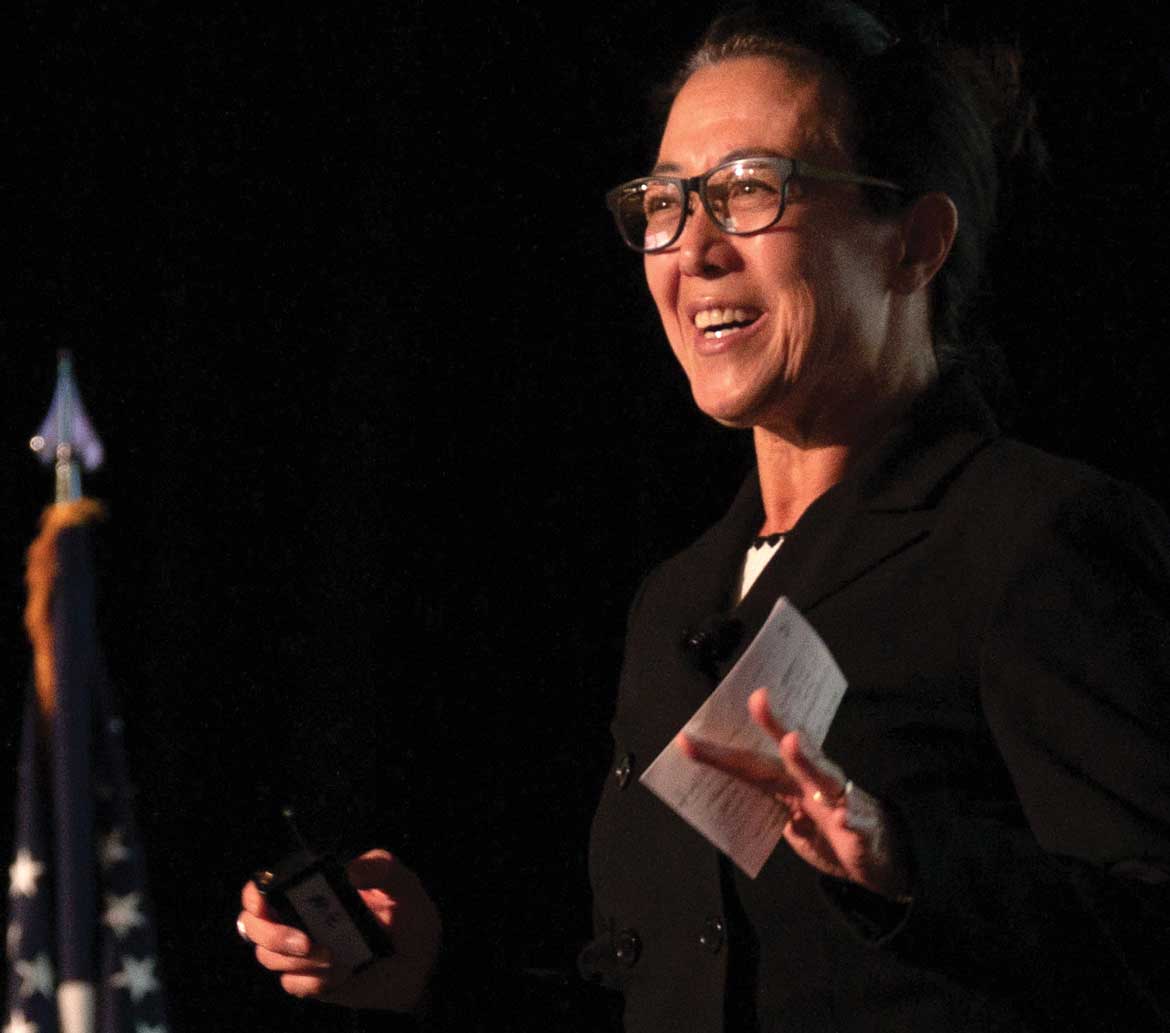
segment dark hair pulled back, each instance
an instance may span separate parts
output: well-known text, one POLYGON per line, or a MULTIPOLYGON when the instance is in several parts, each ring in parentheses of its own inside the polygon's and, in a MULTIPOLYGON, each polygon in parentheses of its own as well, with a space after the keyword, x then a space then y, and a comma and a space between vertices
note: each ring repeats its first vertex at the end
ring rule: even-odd
POLYGON ((974 359, 979 334, 965 333, 964 320, 981 285, 988 246, 995 224, 1000 162, 1027 151, 1038 167, 1043 161, 1043 146, 1034 128, 1034 108, 1021 91, 1018 53, 1005 45, 978 51, 948 44, 927 33, 920 39, 899 38, 865 9, 849 0, 780 0, 734 7, 714 20, 667 90, 671 99, 695 70, 736 57, 773 56, 800 67, 810 54, 829 64, 842 78, 852 99, 853 121, 850 131, 857 171, 898 182, 906 191, 905 195, 867 187, 867 202, 876 213, 892 213, 927 192, 947 193, 959 211, 959 228, 951 254, 932 284, 932 328, 940 363, 974 359))

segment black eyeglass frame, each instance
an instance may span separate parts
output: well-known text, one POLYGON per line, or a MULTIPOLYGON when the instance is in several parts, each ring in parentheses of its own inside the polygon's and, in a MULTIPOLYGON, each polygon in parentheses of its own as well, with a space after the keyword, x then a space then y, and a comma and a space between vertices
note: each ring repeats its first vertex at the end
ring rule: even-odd
POLYGON ((634 251, 645 254, 654 253, 667 249, 676 242, 681 235, 691 211, 687 200, 692 192, 697 194, 704 209, 721 231, 736 236, 746 236, 762 232, 777 224, 782 217, 787 204, 789 183, 794 178, 863 185, 905 193, 904 188, 890 181, 857 173, 843 172, 793 158, 765 154, 756 156, 742 156, 722 162, 703 173, 690 177, 678 177, 666 175, 650 175, 624 182, 606 193, 606 203, 613 215, 623 242, 634 251), (782 185, 777 213, 766 225, 748 230, 730 229, 714 209, 707 195, 707 183, 713 175, 744 162, 771 165, 781 172, 782 185), (650 248, 636 245, 627 236, 623 227, 620 209, 620 199, 624 191, 653 182, 672 184, 680 190, 683 200, 678 225, 668 241, 650 248))

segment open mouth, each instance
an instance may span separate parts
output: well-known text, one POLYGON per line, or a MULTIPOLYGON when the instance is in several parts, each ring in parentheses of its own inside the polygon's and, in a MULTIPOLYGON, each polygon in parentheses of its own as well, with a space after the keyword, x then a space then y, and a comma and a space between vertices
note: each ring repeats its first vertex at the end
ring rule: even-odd
POLYGON ((761 313, 757 310, 750 308, 729 307, 704 309, 694 314, 693 323, 708 339, 717 339, 732 331, 742 329, 751 325, 759 319, 761 313))

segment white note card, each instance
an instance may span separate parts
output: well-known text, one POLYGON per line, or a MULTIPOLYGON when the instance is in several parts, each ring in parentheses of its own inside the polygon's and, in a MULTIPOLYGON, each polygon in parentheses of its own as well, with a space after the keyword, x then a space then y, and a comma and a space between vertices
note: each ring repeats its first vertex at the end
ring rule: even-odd
MULTIPOLYGON (((767 687, 771 710, 779 722, 788 729, 800 729, 818 748, 822 745, 845 690, 846 681, 827 647, 813 628, 785 596, 780 598, 748 648, 706 701, 681 730, 720 744, 776 756, 776 742, 749 718, 746 701, 757 688, 767 687)), ((769 794, 686 757, 673 740, 641 775, 640 781, 754 879, 781 838, 787 818, 784 808, 769 794)))

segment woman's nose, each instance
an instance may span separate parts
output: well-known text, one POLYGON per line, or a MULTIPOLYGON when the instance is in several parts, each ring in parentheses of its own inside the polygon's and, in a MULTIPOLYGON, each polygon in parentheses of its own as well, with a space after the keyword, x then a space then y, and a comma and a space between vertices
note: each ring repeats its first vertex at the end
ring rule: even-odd
POLYGON ((720 276, 732 267, 736 258, 736 251, 731 238, 718 227, 702 204, 692 194, 688 216, 678 243, 680 271, 686 275, 709 277, 720 276))

